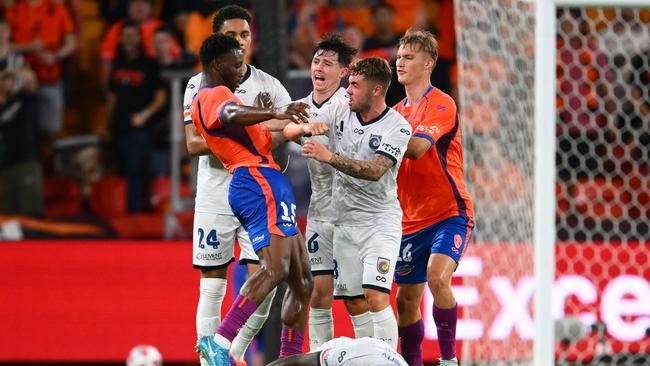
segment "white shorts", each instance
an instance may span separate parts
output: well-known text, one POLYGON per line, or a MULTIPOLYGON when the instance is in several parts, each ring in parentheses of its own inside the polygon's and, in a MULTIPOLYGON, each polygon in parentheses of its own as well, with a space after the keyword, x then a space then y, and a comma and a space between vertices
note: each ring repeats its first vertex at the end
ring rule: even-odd
POLYGON ((383 341, 376 339, 366 337, 357 339, 352 339, 344 337, 339 337, 325 343, 320 347, 319 364, 322 366, 408 366, 404 359, 390 345, 383 341))
POLYGON ((194 218, 193 247, 193 264, 194 268, 205 270, 211 270, 223 268, 231 263, 234 259, 234 244, 236 238, 240 246, 240 263, 259 263, 259 259, 253 250, 248 234, 234 215, 210 213, 195 211, 194 218))
POLYGON ((333 249, 333 245, 334 225, 330 223, 314 220, 308 220, 306 230, 306 242, 311 268, 312 276, 323 275, 332 275, 334 272, 333 249))
POLYGON ((390 293, 401 241, 401 225, 394 225, 378 224, 373 226, 361 227, 356 227, 336 225, 334 232, 334 255, 335 267, 334 274, 335 280, 334 297, 339 299, 352 298, 363 296, 363 289, 373 289, 387 293, 390 293))

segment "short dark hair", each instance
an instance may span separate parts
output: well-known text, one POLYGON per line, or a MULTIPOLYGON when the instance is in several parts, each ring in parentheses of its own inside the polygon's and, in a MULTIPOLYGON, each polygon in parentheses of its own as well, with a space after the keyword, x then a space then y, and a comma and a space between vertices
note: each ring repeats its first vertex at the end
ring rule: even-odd
POLYGON ((367 80, 371 80, 379 83, 384 87, 384 94, 390 85, 392 75, 392 71, 388 62, 382 58, 373 56, 363 59, 354 62, 350 68, 351 72, 351 75, 358 75, 362 76, 367 80))
POLYGON ((314 55, 319 51, 332 51, 338 53, 338 61, 341 66, 348 68, 353 58, 358 50, 348 45, 339 34, 333 33, 325 36, 322 41, 317 44, 314 51, 314 55))
POLYGON ((174 35, 173 29, 166 25, 160 25, 155 29, 154 34, 157 33, 167 33, 173 35, 174 35))
POLYGON ((237 5, 229 5, 220 9, 213 19, 212 27, 213 33, 218 33, 226 20, 235 19, 242 19, 251 24, 251 15, 249 11, 242 7, 237 5))
POLYGON ((235 49, 240 49, 239 42, 233 37, 227 35, 217 34, 213 34, 204 40, 200 49, 200 59, 204 68, 208 65, 215 59, 235 49))

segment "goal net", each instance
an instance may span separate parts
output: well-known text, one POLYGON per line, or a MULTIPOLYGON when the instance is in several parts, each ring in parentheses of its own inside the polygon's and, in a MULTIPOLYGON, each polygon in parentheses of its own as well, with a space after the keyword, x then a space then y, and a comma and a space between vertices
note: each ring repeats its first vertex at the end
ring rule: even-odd
MULTIPOLYGON (((543 157, 556 160, 555 196, 549 196, 556 204, 555 280, 553 284, 552 310, 555 323, 555 359, 566 364, 650 364, 647 355, 650 351, 650 64, 650 9, 619 7, 559 7, 556 12, 556 77, 545 81, 556 85, 556 119, 547 123, 556 135, 555 156, 543 157)), ((462 311, 458 330, 464 364, 532 364, 535 333, 533 318, 534 270, 533 251, 534 188, 535 33, 535 2, 521 0, 455 0, 458 53, 458 101, 463 127, 464 156, 469 187, 475 201, 476 227, 467 259, 459 268, 454 284, 462 311)))

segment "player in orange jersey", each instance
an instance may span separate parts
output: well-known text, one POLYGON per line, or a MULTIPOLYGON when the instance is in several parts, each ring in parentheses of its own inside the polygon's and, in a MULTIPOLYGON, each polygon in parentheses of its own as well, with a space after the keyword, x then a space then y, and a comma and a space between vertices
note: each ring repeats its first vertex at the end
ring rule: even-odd
POLYGON ((397 302, 399 332, 402 354, 410 366, 422 365, 421 345, 424 335, 420 306, 425 282, 434 296, 433 315, 436 324, 441 354, 441 365, 458 365, 455 352, 455 335, 457 319, 457 304, 451 289, 451 278, 467 246, 473 226, 473 204, 464 183, 461 132, 455 103, 451 97, 430 84, 431 73, 436 64, 439 46, 431 33, 422 31, 408 31, 399 42, 396 65, 399 82, 405 86, 406 98, 393 107, 407 119, 412 128, 413 133, 398 175, 398 195, 403 213, 402 223, 403 233, 395 280, 398 285, 397 302))
MULTIPOLYGON (((200 54, 206 86, 200 90, 192 104, 192 121, 213 152, 233 175, 228 194, 228 200, 232 210, 249 234, 254 249, 260 258, 262 266, 248 280, 220 325, 214 337, 200 337, 198 347, 200 352, 210 365, 234 365, 234 361, 228 353, 231 343, 238 331, 268 294, 281 282, 286 281, 289 287, 283 303, 282 322, 281 357, 301 352, 308 305, 313 285, 304 239, 296 227, 295 214, 295 200, 289 181, 281 173, 271 154, 272 139, 269 129, 282 129, 286 123, 279 120, 308 121, 307 104, 293 103, 277 108, 259 108, 243 106, 234 93, 242 77, 243 53, 237 40, 229 36, 218 34, 207 38, 202 45, 200 54), (275 118, 274 125, 263 126, 259 123, 275 118)), ((328 132, 323 123, 301 125, 303 132, 315 134, 328 132)))

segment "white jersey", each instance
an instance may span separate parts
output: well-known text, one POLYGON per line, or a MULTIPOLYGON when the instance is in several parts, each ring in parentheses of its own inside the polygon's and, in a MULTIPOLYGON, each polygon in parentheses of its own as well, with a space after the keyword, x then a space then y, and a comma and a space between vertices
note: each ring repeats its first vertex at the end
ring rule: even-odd
POLYGON ((352 226, 363 226, 374 225, 380 222, 390 222, 401 221, 402 213, 397 197, 397 176, 400 164, 407 147, 411 134, 411 125, 397 112, 388 106, 378 117, 370 121, 364 122, 359 114, 351 111, 346 103, 338 103, 328 107, 326 121, 335 132, 335 152, 346 158, 357 160, 372 160, 375 154, 382 154, 395 163, 377 182, 355 178, 337 170, 334 175, 332 202, 334 211, 337 215, 334 223, 352 226))
MULTIPOLYGON (((195 204, 195 211, 211 213, 232 214, 228 201, 228 189, 231 176, 218 159, 213 154, 199 156, 197 179, 197 190, 195 204)), ((257 95, 261 92, 269 92, 273 106, 282 106, 292 102, 289 94, 282 84, 275 78, 249 64, 248 70, 234 94, 246 105, 252 106, 257 95)), ((199 73, 191 78, 186 87, 184 97, 184 124, 192 123, 190 111, 192 101, 204 83, 203 74, 199 73)))
MULTIPOLYGON (((331 200, 332 196, 332 190, 333 176, 335 169, 328 164, 321 163, 313 159, 307 159, 312 191, 308 212, 308 220, 312 220, 328 222, 332 222, 335 217, 331 200)), ((329 98, 321 104, 315 103, 313 99, 313 92, 298 101, 309 104, 311 117, 309 118, 313 122, 324 122, 320 116, 330 106, 335 103, 347 103, 347 98, 345 89, 341 87, 329 98)), ((314 136, 309 138, 301 138, 301 144, 310 139, 314 139, 330 149, 334 150, 333 141, 334 132, 332 129, 329 134, 325 135, 314 136)))
POLYGON ((388 343, 377 339, 365 337, 357 339, 353 339, 345 337, 341 337, 330 340, 322 345, 317 350, 321 352, 319 356, 320 366, 409 366, 401 355, 396 352, 388 343))

